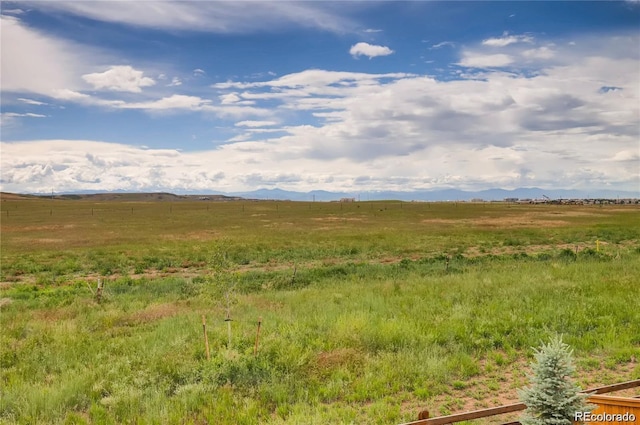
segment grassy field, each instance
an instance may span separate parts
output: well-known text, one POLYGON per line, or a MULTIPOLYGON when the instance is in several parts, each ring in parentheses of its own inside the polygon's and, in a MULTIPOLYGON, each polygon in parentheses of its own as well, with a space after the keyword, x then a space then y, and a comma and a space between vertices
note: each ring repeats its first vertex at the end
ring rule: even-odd
POLYGON ((428 407, 433 416, 516 401, 516 389, 526 385, 532 346, 558 332, 575 350, 579 381, 584 388, 640 377, 640 241, 640 209, 636 206, 578 206, 445 203, 360 202, 356 203, 232 202, 97 202, 85 200, 25 200, 1 199, 0 343, 0 423, 273 424, 386 424, 414 420, 419 410, 428 407), (201 315, 205 315, 212 358, 206 359, 201 315), (105 282, 104 298, 98 303, 93 294, 98 278, 105 282), (257 356, 254 352, 259 317, 262 322, 257 356))

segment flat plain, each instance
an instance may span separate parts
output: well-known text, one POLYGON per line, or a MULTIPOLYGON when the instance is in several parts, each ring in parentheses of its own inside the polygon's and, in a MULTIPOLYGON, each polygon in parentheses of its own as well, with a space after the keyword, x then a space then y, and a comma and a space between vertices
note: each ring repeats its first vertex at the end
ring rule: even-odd
POLYGON ((424 407, 437 415, 517 401, 517 389, 526 385, 533 349, 550 336, 558 333, 574 348, 578 381, 583 388, 640 378, 640 208, 636 205, 525 205, 501 203, 411 203, 392 201, 343 203, 256 201, 29 199, 2 194, 1 202, 0 339, 0 419, 1 423, 280 424, 388 424, 413 420, 424 407), (201 317, 206 318, 210 355, 207 360, 201 317), (100 301, 95 295, 98 279, 105 285, 100 301))

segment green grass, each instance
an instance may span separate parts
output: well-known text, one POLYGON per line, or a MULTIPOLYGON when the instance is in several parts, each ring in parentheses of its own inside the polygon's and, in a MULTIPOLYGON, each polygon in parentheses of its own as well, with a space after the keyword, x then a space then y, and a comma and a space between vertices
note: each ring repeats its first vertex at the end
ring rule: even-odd
POLYGON ((45 280, 55 282, 56 278, 70 273, 107 275, 163 271, 174 268, 203 266, 208 262, 207 252, 224 240, 225 250, 233 262, 239 265, 312 262, 326 259, 360 261, 460 253, 475 249, 488 253, 528 249, 532 246, 578 245, 594 248, 597 240, 616 245, 640 239, 638 210, 635 206, 602 208, 591 206, 529 206, 498 204, 467 204, 378 202, 345 204, 331 203, 256 202, 198 203, 126 202, 50 201, 2 201, 2 279, 16 279, 25 274, 42 274, 45 280))
POLYGON ((414 420, 421 407, 442 413, 459 411, 467 398, 487 402, 524 384, 532 347, 556 333, 575 349, 580 383, 640 379, 639 310, 640 251, 637 238, 637 210, 533 206, 375 203, 345 204, 246 203, 218 204, 190 203, 172 204, 138 204, 108 203, 100 212, 79 201, 54 201, 52 214, 42 201, 3 202, 2 235, 2 276, 5 281, 0 290, 0 423, 279 424, 386 424, 414 420), (104 299, 98 304, 90 291, 99 276, 106 282, 104 299), (212 359, 206 359, 200 316, 206 315, 212 359), (258 318, 262 318, 258 356, 253 356, 258 318), (227 307, 232 315, 232 345, 227 342, 227 307), (532 220, 539 225, 514 226, 516 220, 532 220), (555 218, 552 226, 541 227, 539 221, 555 218), (594 240, 603 241, 598 252, 594 240))

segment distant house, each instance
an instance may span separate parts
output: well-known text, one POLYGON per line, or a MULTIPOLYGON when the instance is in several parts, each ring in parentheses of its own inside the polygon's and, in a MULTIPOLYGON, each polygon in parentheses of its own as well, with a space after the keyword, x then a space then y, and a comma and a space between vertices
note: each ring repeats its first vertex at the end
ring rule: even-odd
POLYGON ((519 198, 505 198, 504 200, 505 202, 509 202, 514 203, 519 201, 519 198))
POLYGON ((355 198, 341 198, 340 201, 342 203, 346 203, 355 202, 355 198))

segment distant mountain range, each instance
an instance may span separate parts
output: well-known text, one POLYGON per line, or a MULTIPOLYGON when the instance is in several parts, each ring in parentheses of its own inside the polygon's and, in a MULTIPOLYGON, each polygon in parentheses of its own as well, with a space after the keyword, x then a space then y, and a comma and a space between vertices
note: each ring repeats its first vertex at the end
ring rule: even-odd
POLYGON ((380 191, 348 192, 337 192, 319 191, 301 192, 287 191, 279 189, 260 189, 255 191, 231 193, 225 194, 229 196, 239 196, 245 198, 302 201, 334 201, 343 198, 354 198, 361 201, 388 200, 415 201, 469 201, 475 199, 480 199, 488 201, 500 201, 508 198, 531 199, 543 199, 545 195, 551 199, 573 199, 604 198, 608 199, 625 198, 640 198, 640 192, 604 190, 585 191, 573 190, 549 190, 537 188, 519 188, 513 190, 493 189, 478 191, 465 191, 454 189, 448 189, 428 191, 380 191))
MULTIPOLYGON (((545 197, 552 199, 607 199, 640 198, 640 192, 605 190, 582 191, 578 190, 550 190, 538 188, 520 188, 512 190, 494 189, 478 191, 466 191, 454 189, 447 189, 427 191, 373 191, 351 192, 334 192, 319 190, 304 192, 288 191, 280 189, 260 189, 252 191, 227 193, 210 191, 190 192, 181 192, 177 195, 164 192, 137 194, 149 199, 152 194, 154 200, 175 200, 200 196, 205 196, 211 199, 237 198, 269 200, 314 201, 322 202, 339 200, 343 198, 353 198, 357 201, 396 200, 403 201, 468 201, 476 199, 481 199, 487 201, 500 201, 507 198, 530 199, 541 199, 545 197)), ((130 192, 121 191, 107 192, 99 192, 80 191, 54 194, 58 196, 64 195, 70 199, 78 195, 96 194, 103 198, 118 199, 125 199, 130 196, 121 196, 130 192)), ((49 194, 39 194, 43 196, 52 196, 49 194)))

